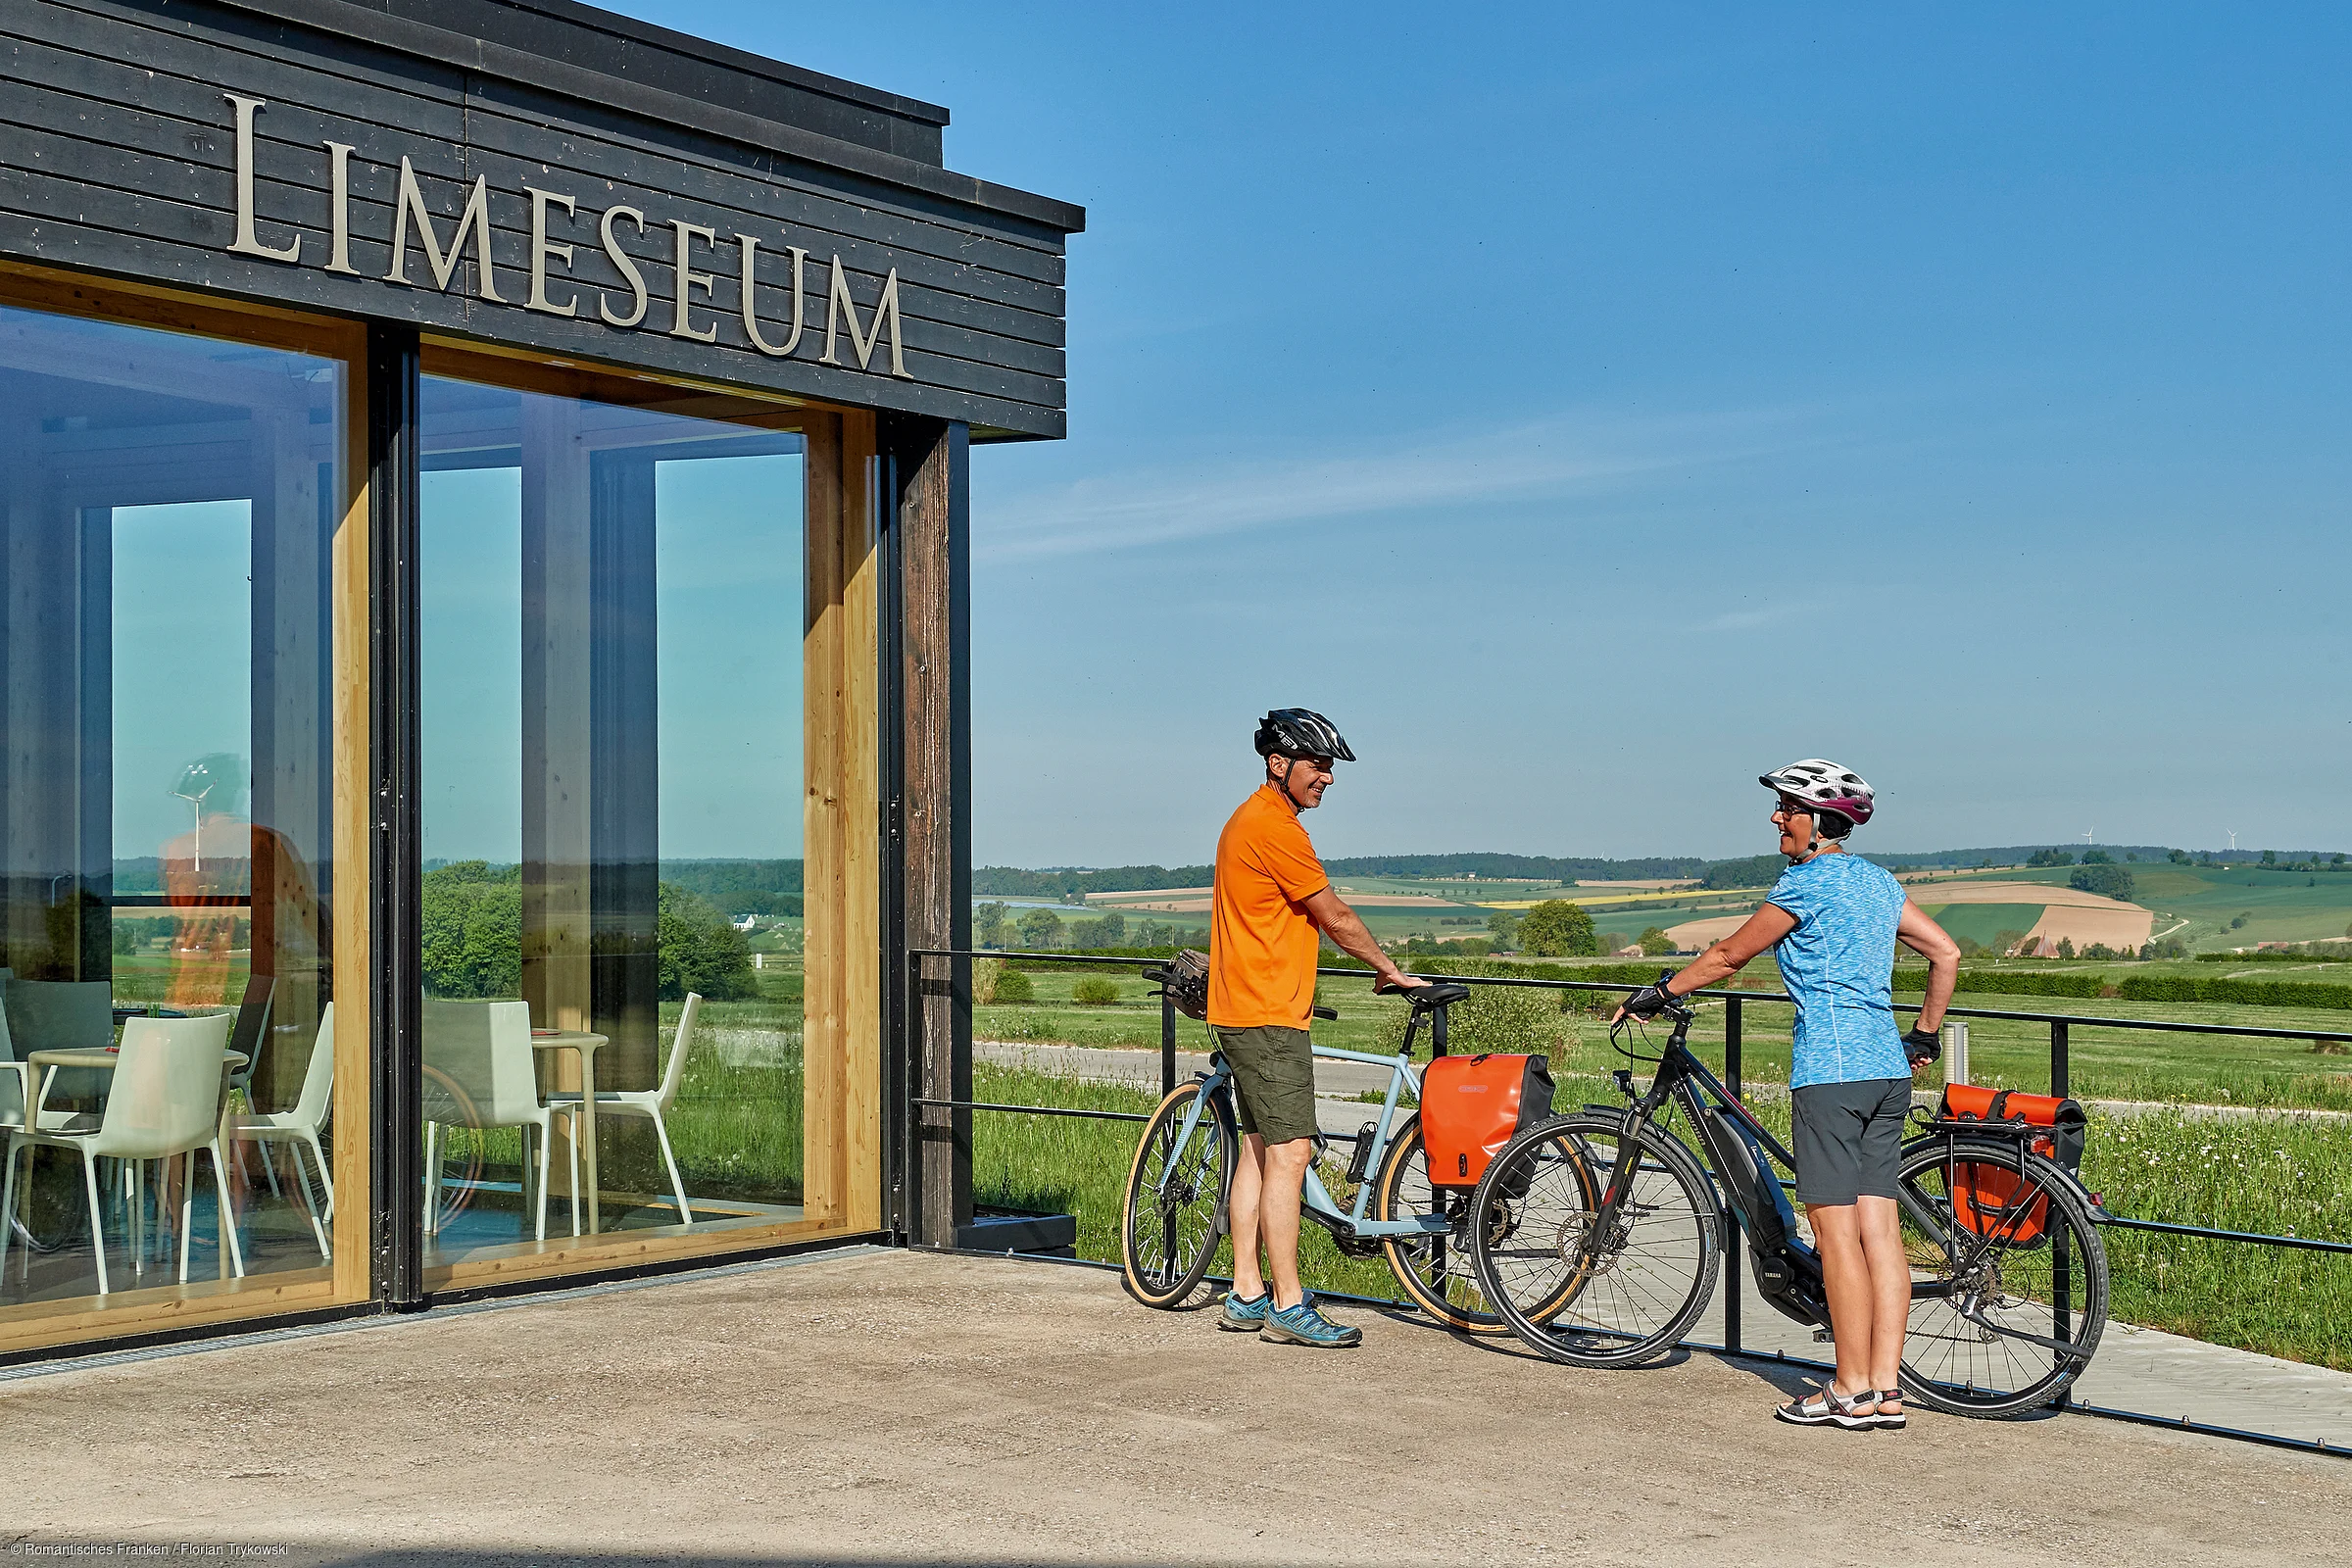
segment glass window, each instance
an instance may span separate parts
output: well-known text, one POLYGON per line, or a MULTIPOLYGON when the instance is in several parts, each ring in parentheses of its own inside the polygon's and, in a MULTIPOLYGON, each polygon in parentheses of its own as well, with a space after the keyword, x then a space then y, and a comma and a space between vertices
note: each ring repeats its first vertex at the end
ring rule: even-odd
POLYGON ((105 1297, 113 1307, 221 1297, 265 1284, 279 1304, 332 1290, 333 1047, 334 558, 347 497, 343 358, 0 304, 0 1124, 8 1147, 0 1343, 105 1297))
POLYGON ((586 1252, 612 1237, 726 1238, 804 1220, 803 591, 805 549, 803 438, 755 405, 662 390, 660 407, 432 374, 422 384, 419 623, 426 1244, 434 1283, 550 1252, 586 1252))

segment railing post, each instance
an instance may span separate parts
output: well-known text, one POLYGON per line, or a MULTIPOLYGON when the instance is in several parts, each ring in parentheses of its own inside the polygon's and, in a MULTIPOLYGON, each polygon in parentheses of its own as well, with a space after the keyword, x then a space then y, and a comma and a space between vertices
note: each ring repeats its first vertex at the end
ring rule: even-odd
POLYGON ((1177 1008, 1172 995, 1164 984, 1161 991, 1160 1047, 1160 1079, 1163 1098, 1174 1091, 1176 1083, 1177 1008))
MULTIPOLYGON (((2072 1339, 2070 1300, 2071 1293, 2071 1260, 2064 1228, 2052 1226, 2052 1286, 2053 1337, 2063 1343, 2072 1339)), ((2051 1094, 2062 1099, 2070 1094, 2069 1024, 2054 1019, 2050 1026, 2050 1068, 2051 1094)), ((2053 1402, 2053 1408, 2065 1409, 2070 1396, 2063 1389, 2053 1402)))
MULTIPOLYGON (((1740 1314, 1741 1295, 1741 1248, 1739 1228, 1726 1208, 1721 1244, 1724 1254, 1722 1291, 1724 1346, 1727 1351, 1737 1352, 1742 1349, 1740 1314)), ((1742 1002, 1737 997, 1727 1000, 1725 1027, 1725 1082, 1734 1099, 1742 1099, 1742 1002)))

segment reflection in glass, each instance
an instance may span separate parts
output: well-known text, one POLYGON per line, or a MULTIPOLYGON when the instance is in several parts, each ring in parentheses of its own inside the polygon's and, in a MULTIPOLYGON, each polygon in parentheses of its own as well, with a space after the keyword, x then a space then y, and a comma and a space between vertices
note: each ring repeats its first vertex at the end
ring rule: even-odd
POLYGON ((720 400, 673 394, 691 413, 426 377, 423 394, 419 622, 428 1262, 485 1260, 620 1231, 718 1232, 800 1218, 802 1196, 802 462, 796 433, 724 420, 720 400))
POLYGON ((331 1252, 330 809, 332 797, 329 548, 342 490, 343 368, 337 361, 185 334, 0 306, 0 1122, 10 1150, 0 1317, 84 1297, 322 1269, 331 1252))

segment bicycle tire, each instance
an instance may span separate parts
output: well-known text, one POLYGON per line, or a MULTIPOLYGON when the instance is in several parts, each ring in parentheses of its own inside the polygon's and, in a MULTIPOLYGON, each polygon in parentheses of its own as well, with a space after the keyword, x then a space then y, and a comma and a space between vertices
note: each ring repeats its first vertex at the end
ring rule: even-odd
MULTIPOLYGON (((1383 1243, 1384 1255, 1401 1287, 1420 1309, 1449 1329, 1479 1335, 1501 1335, 1511 1331, 1508 1322, 1488 1303, 1477 1284, 1467 1239, 1468 1215, 1475 1212, 1473 1194, 1457 1192, 1446 1200, 1454 1227, 1447 1237, 1390 1239, 1383 1243), (1474 1302, 1458 1299, 1454 1292, 1466 1292, 1475 1297, 1474 1302)), ((1376 1183, 1371 1214, 1377 1220, 1393 1220, 1426 1210, 1400 1197, 1419 1160, 1419 1180, 1423 1192, 1437 1192, 1427 1179, 1425 1151, 1416 1115, 1392 1139, 1376 1183)))
POLYGON ((1549 1359, 1576 1366, 1607 1368, 1638 1366, 1671 1350, 1688 1333, 1714 1294, 1719 1274, 1724 1216, 1712 1184, 1693 1154, 1681 1141, 1652 1122, 1639 1133, 1637 1178, 1655 1201, 1634 1205, 1646 1211, 1622 1222, 1624 1235, 1598 1268, 1578 1264, 1584 1231, 1599 1207, 1595 1184, 1571 1180, 1575 1209, 1564 1209, 1541 1166, 1547 1163, 1596 1174, 1612 1168, 1624 1122, 1616 1113, 1577 1113, 1524 1129, 1491 1163, 1472 1200, 1477 1212, 1492 1202, 1509 1204, 1518 1221, 1509 1232, 1484 1226, 1473 1239, 1473 1260, 1481 1290, 1522 1342, 1549 1359), (1687 1253, 1688 1278, 1679 1300, 1665 1300, 1647 1280, 1672 1281, 1662 1267, 1687 1253), (1638 1250, 1632 1243, 1633 1229, 1659 1215, 1669 1216, 1647 1230, 1638 1250), (1505 1278, 1505 1262, 1520 1276, 1537 1272, 1532 1291, 1505 1278), (1629 1326, 1644 1303, 1654 1308, 1637 1333, 1629 1326), (1532 1271, 1520 1264, 1543 1265, 1546 1257, 1559 1260, 1560 1270, 1532 1271))
POLYGON ((1172 1147, 1202 1086, 1198 1079, 1171 1090, 1146 1125, 1133 1160, 1122 1210, 1122 1266, 1127 1289, 1139 1301, 1159 1309, 1180 1307, 1206 1276, 1228 1224, 1226 1207, 1236 1167, 1238 1137, 1228 1100, 1221 1095, 1211 1099, 1184 1151, 1172 1147), (1150 1196, 1173 1163, 1181 1172, 1171 1200, 1150 1196), (1200 1179, 1212 1163, 1214 1186, 1200 1179))
POLYGON ((1972 1253, 1958 1267, 1907 1210, 1902 1219, 1904 1241, 1915 1270, 1948 1279, 1961 1272, 1992 1286, 1992 1298, 1971 1320, 1946 1297, 1913 1300, 1900 1378, 1905 1395, 1938 1411, 1984 1419, 2013 1419, 2054 1404, 2087 1365, 2105 1327, 2110 1282, 2107 1254, 2080 1184, 2064 1167, 2010 1141, 1931 1135, 1907 1145, 1897 1179, 1949 1226, 1973 1238, 1972 1253), (1949 1191, 1985 1167, 2033 1185, 2004 1195, 2006 1212, 2034 1218, 1957 1223, 1949 1191), (1998 1324, 2069 1344, 2066 1353, 2003 1335, 1985 1324, 1998 1324), (2059 1293, 2063 1283, 2067 1329, 2058 1333, 2059 1293), (2012 1240, 2029 1228, 2034 1239, 2012 1240))

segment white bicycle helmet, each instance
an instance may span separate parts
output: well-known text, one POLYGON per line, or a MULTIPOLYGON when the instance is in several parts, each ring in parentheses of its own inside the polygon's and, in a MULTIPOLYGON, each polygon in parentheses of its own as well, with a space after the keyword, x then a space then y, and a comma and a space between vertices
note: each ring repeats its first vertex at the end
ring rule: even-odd
POLYGON ((1851 826, 1868 821, 1875 810, 1875 791, 1859 775, 1838 763, 1824 759, 1807 759, 1758 776, 1761 784, 1777 794, 1804 802, 1819 811, 1843 818, 1847 825, 1844 831, 1830 831, 1837 823, 1824 824, 1821 815, 1816 815, 1815 837, 1822 839, 1842 838, 1851 826))

